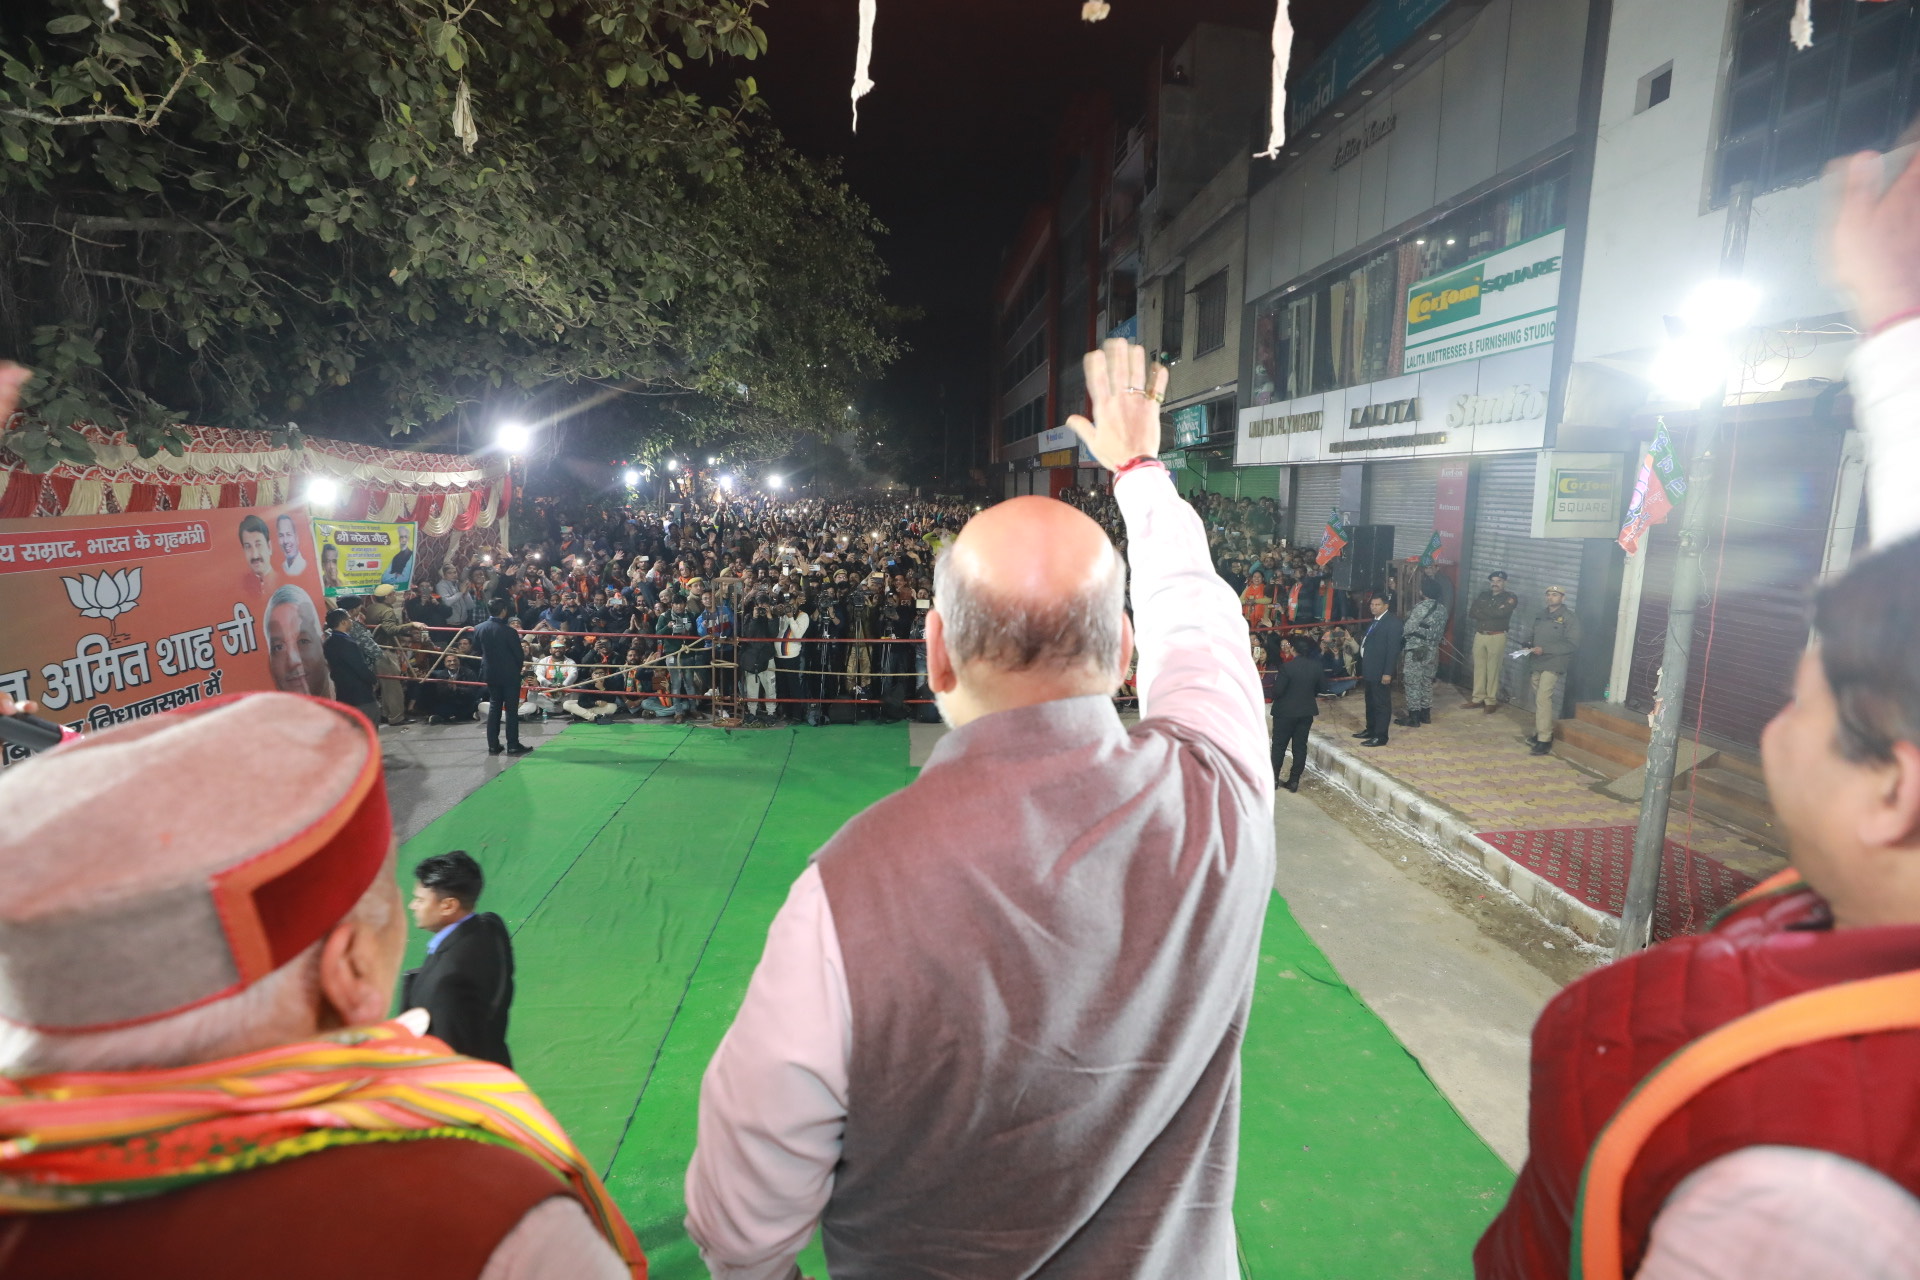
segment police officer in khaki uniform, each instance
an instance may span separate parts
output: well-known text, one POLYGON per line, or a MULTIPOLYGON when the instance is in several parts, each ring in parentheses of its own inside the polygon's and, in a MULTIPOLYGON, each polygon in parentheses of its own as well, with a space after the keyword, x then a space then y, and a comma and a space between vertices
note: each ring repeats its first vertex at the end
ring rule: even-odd
POLYGON ((1535 703, 1535 732, 1531 753, 1541 755, 1550 753, 1555 733, 1555 697, 1564 682, 1581 639, 1579 619, 1565 604, 1566 591, 1557 585, 1545 589, 1545 607, 1535 614, 1530 627, 1531 647, 1529 651, 1533 657, 1532 686, 1535 703))
POLYGON ((1499 709, 1501 674, 1507 651, 1507 636, 1512 617, 1519 604, 1518 597, 1507 589, 1507 573, 1497 570, 1488 575, 1488 588, 1479 593, 1470 606, 1469 619, 1474 631, 1472 697, 1462 704, 1464 708, 1483 707, 1489 715, 1499 709))

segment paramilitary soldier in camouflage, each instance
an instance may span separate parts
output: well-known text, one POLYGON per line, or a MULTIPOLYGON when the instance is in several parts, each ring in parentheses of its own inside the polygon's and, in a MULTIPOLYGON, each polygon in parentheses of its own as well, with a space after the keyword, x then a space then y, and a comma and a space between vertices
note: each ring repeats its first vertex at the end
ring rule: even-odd
POLYGON ((1421 581, 1422 600, 1411 611, 1405 624, 1403 682, 1406 714, 1395 722, 1404 726, 1415 726, 1431 723, 1432 692, 1448 615, 1441 586, 1436 579, 1429 577, 1421 581))
POLYGON ((1555 729, 1555 697, 1566 677, 1581 640, 1578 616, 1565 607, 1565 593, 1562 587, 1550 586, 1545 591, 1545 607, 1534 616, 1530 628, 1536 727, 1532 749, 1534 755, 1546 754, 1551 750, 1555 729))

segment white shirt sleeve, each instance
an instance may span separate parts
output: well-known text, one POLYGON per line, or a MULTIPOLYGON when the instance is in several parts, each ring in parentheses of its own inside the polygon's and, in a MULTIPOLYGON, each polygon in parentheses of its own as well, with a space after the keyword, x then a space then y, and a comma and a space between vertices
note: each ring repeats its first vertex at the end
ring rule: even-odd
POLYGON ((800 875, 774 922, 740 1010, 706 1070, 700 1096, 697 1147, 686 1177, 687 1228, 715 1280, 786 1280, 830 1197, 846 1118, 851 1032, 850 1002, 841 952, 818 867, 810 866, 800 875))
POLYGON ((1856 401, 1856 414, 1867 442, 1867 487, 1873 544, 1882 548, 1920 531, 1920 439, 1920 318, 1903 322, 1863 343, 1852 357, 1850 374, 1856 401))
POLYGON ((1920 1202, 1878 1171, 1831 1153, 1794 1147, 1762 1146, 1744 1149, 1704 1165, 1679 1185, 1655 1220, 1648 1251, 1635 1280, 1800 1280, 1808 1276, 1836 1280, 1920 1280, 1920 1202))
POLYGON ((631 1280, 632 1273, 572 1196, 556 1196, 545 1200, 527 1213, 493 1251, 478 1280, 631 1280))
POLYGON ((1237 597, 1213 568, 1203 525, 1194 510, 1180 498, 1169 474, 1160 467, 1145 467, 1118 478, 1113 491, 1126 521, 1142 716, 1168 719, 1221 747, 1270 805, 1273 786, 1262 689, 1250 654, 1249 631, 1237 597))

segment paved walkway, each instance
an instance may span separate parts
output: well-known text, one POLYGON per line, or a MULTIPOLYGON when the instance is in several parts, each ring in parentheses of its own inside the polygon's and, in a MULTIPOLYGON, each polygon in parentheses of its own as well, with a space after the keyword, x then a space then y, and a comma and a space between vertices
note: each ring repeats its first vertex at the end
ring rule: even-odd
MULTIPOLYGON (((1436 689, 1432 724, 1410 729, 1395 726, 1386 748, 1353 748, 1363 762, 1453 812, 1479 832, 1613 826, 1636 823, 1639 806, 1599 791, 1602 780, 1555 755, 1535 756, 1529 752, 1532 716, 1507 707, 1490 716, 1479 709, 1461 709, 1458 692, 1444 685, 1436 689)), ((1676 796, 1668 827, 1669 840, 1758 880, 1786 866, 1783 858, 1703 813, 1689 813, 1686 793, 1676 796)), ((1355 746, 1350 736, 1364 723, 1363 701, 1357 691, 1341 699, 1323 699, 1315 733, 1342 748, 1355 746)))

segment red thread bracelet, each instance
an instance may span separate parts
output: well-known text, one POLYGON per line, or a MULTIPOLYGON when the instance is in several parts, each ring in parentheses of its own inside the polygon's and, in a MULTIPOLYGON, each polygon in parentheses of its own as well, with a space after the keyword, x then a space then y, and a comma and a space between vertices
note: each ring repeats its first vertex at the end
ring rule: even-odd
POLYGON ((1902 324, 1915 319, 1920 319, 1920 305, 1906 309, 1886 318, 1871 328, 1868 334, 1869 338, 1876 337, 1902 324))
POLYGON ((1155 467, 1165 470, 1164 463, 1154 456, 1144 454, 1135 457, 1118 468, 1113 472, 1115 480, 1135 470, 1150 467, 1155 467))

